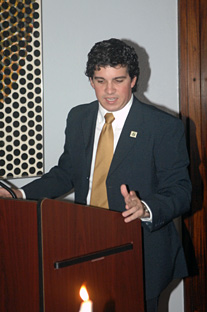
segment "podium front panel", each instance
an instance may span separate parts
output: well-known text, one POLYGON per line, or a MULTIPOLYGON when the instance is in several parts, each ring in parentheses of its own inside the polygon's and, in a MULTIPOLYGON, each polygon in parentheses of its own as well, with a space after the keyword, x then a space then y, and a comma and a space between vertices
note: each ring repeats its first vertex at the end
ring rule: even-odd
POLYGON ((121 213, 104 209, 73 204, 66 202, 46 199, 42 201, 40 209, 41 219, 41 230, 42 260, 43 308, 44 312, 74 312, 79 311, 80 305, 82 301, 79 295, 80 287, 84 284, 86 287, 90 298, 93 302, 93 312, 135 311, 144 312, 143 287, 143 274, 141 224, 140 220, 136 220, 127 224, 124 221, 121 213))

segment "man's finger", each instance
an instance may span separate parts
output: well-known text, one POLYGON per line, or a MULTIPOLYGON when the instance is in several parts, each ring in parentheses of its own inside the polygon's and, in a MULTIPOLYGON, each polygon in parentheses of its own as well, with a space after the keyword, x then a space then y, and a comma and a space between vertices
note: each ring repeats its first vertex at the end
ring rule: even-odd
POLYGON ((129 195, 126 185, 122 184, 120 188, 122 196, 125 198, 129 195))

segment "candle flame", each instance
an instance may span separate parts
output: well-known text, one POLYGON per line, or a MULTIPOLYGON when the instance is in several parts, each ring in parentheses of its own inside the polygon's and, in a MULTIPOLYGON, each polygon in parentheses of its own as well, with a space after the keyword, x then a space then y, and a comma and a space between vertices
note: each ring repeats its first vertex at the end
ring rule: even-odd
POLYGON ((89 300, 89 296, 86 288, 83 284, 80 289, 80 293, 79 291, 80 297, 81 297, 83 301, 85 301, 89 300))

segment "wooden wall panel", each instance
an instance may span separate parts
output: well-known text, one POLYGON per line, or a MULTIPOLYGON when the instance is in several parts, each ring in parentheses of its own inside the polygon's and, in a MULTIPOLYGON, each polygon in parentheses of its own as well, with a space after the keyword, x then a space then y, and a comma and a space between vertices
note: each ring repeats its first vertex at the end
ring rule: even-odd
MULTIPOLYGON (((202 0, 201 3, 200 17, 201 37, 201 95, 202 111, 201 122, 202 140, 201 144, 202 148, 202 164, 201 169, 203 178, 204 186, 204 190, 205 194, 204 199, 204 207, 207 207, 207 2, 206 0, 202 0)), ((204 221, 206 225, 207 223, 207 211, 205 211, 205 216, 204 221)))
POLYGON ((190 168, 190 174, 193 186, 192 197, 192 206, 191 213, 185 217, 184 222, 183 241, 186 253, 190 275, 185 281, 185 312, 203 312, 207 311, 207 263, 206 259, 207 247, 207 235, 206 231, 207 219, 206 215, 207 203, 207 153, 206 149, 207 143, 207 22, 207 4, 205 0, 179 0, 179 20, 180 60, 180 96, 181 116, 185 124, 190 158, 191 163, 190 168))

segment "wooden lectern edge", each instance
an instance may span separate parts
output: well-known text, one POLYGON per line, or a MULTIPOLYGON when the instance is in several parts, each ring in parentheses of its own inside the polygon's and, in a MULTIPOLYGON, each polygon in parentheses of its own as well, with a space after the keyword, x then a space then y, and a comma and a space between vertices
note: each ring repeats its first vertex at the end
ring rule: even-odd
MULTIPOLYGON (((93 206, 84 204, 76 203, 72 201, 65 199, 57 199, 59 198, 52 199, 46 197, 42 198, 37 201, 37 204, 40 208, 44 202, 48 200, 51 201, 56 201, 64 203, 72 204, 76 206, 82 207, 86 207, 92 209, 104 211, 107 213, 114 213, 119 215, 122 216, 122 212, 116 210, 108 209, 101 207, 93 206)), ((136 222, 141 225, 141 221, 140 219, 136 219, 130 222, 136 222)), ((124 218, 123 221, 124 223, 124 218)))

